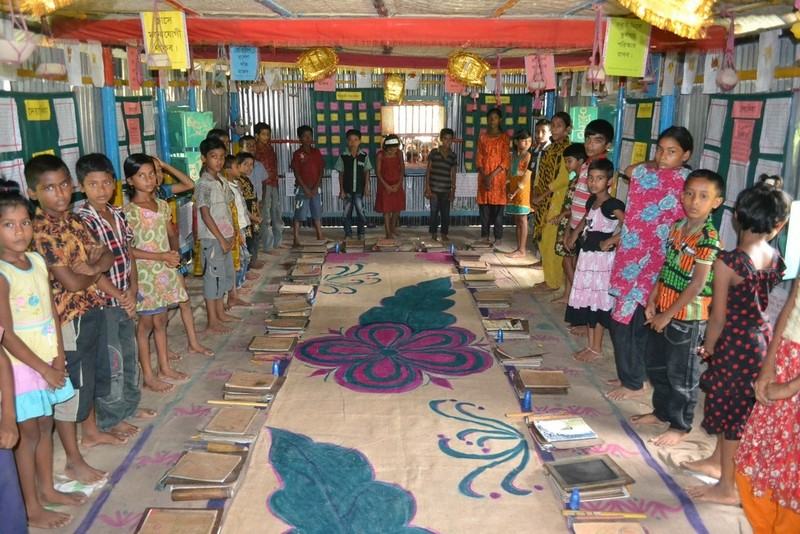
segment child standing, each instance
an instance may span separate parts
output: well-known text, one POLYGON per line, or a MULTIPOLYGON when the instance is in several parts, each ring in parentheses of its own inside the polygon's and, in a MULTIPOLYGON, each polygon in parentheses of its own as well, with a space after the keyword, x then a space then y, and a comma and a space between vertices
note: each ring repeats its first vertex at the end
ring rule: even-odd
POLYGON ((646 365, 647 376, 653 387, 653 413, 631 417, 632 422, 644 424, 669 423, 669 429, 651 441, 658 446, 672 446, 682 441, 691 429, 698 395, 699 367, 698 351, 704 335, 711 300, 713 275, 711 269, 720 248, 718 234, 710 218, 711 213, 723 202, 724 180, 715 172, 701 169, 691 172, 684 183, 681 201, 685 216, 672 225, 666 241, 665 261, 645 309, 646 324, 653 330, 647 344, 646 365))
POLYGON ((359 240, 364 240, 366 221, 363 205, 363 199, 369 196, 370 190, 370 172, 372 168, 368 155, 360 150, 361 134, 358 130, 352 129, 347 131, 346 136, 348 151, 340 155, 335 164, 335 170, 339 172, 340 198, 344 200, 344 228, 345 238, 352 238, 352 222, 353 212, 355 209, 357 220, 357 236, 359 240))
MULTIPOLYGON (((7 417, 6 399, 10 407, 16 407, 16 420, 19 426, 19 443, 14 452, 29 526, 44 528, 57 528, 65 526, 72 518, 69 514, 46 510, 43 504, 81 505, 86 499, 81 493, 60 493, 53 488, 53 449, 52 444, 53 406, 68 400, 75 394, 65 371, 65 356, 56 325, 47 268, 41 256, 34 252, 27 252, 33 233, 27 202, 10 183, 2 183, 3 192, 0 196, 0 326, 4 331, 1 343, 11 356, 13 371, 13 388, 3 384, 3 393, 14 393, 17 398, 3 399, 3 422, 7 425, 15 420, 7 417)), ((3 352, 4 369, 9 360, 3 352)))
MULTIPOLYGON (((259 213, 258 222, 252 226, 252 237, 247 246, 251 256, 251 268, 258 269, 264 266, 264 261, 258 260, 258 254, 260 249, 263 232, 261 227, 264 222, 260 212, 267 186, 267 172, 263 164, 255 159, 256 141, 252 135, 245 135, 239 138, 239 154, 245 153, 251 156, 252 163, 247 165, 247 170, 243 170, 244 174, 252 185, 256 198, 257 206, 252 213, 259 213)), ((278 236, 282 230, 282 215, 279 202, 277 202, 278 211, 275 222, 278 226, 278 236)), ((274 243, 271 229, 270 231, 270 241, 274 243)), ((270 221, 270 228, 273 222, 270 221)), ((277 176, 275 182, 277 185, 277 176)))
POLYGON ((493 226, 493 234, 495 242, 501 240, 503 235, 503 223, 504 211, 507 200, 506 189, 507 177, 510 166, 510 141, 507 135, 499 129, 502 119, 502 113, 499 108, 492 108, 487 113, 487 130, 480 134, 477 149, 476 165, 478 173, 478 185, 477 200, 481 225, 481 240, 490 241, 490 227, 493 226))
POLYGON ((195 204, 200 214, 198 221, 198 233, 203 253, 203 290, 208 320, 208 329, 218 333, 228 333, 224 323, 239 319, 225 313, 223 300, 226 293, 233 288, 235 275, 232 255, 231 251, 236 238, 230 205, 233 200, 233 193, 221 176, 225 158, 225 147, 221 142, 213 139, 207 139, 200 143, 201 158, 206 168, 195 188, 195 204))
MULTIPOLYGON (((263 215, 260 231, 263 246, 265 251, 277 255, 282 240, 283 224, 281 201, 279 190, 279 180, 277 155, 271 143, 271 125, 259 121, 254 127, 255 142, 250 146, 249 140, 243 148, 246 152, 252 152, 256 160, 263 168, 266 176, 261 186, 262 196, 262 202, 261 211, 263 215)), ((254 173, 261 173, 257 165, 254 169, 254 173)))
POLYGON ((143 154, 133 154, 125 160, 123 167, 130 193, 130 202, 125 206, 124 210, 132 235, 130 242, 132 257, 136 260, 137 284, 137 310, 139 317, 136 332, 139 360, 142 370, 144 387, 157 392, 166 392, 174 388, 174 383, 184 383, 188 377, 182 372, 172 369, 169 362, 166 330, 168 321, 167 312, 168 308, 188 299, 185 289, 178 281, 179 254, 170 247, 169 239, 175 228, 170 222, 170 211, 166 202, 152 197, 156 186, 155 168, 151 157, 143 154), (154 373, 151 362, 150 334, 154 336, 159 370, 158 374, 154 373))
MULTIPOLYGON (((11 364, 4 350, 0 346, 0 515, 3 519, 3 524, 11 532, 27 533, 25 508, 21 493, 18 474, 15 463, 13 449, 17 444, 19 436, 16 420, 14 398, 14 378, 11 364)), ((57 528, 61 522, 56 522, 52 528, 57 528)), ((0 342, 4 332, 0 328, 0 342)), ((5 184, 3 190, 11 185, 5 184)), ((53 524, 48 522, 45 526, 53 524)))
POLYGON ((378 183, 378 190, 376 196, 375 211, 384 214, 385 235, 388 240, 397 237, 396 232, 400 219, 400 212, 405 209, 406 194, 404 185, 405 167, 404 160, 400 147, 400 139, 392 133, 384 139, 383 150, 378 153, 376 159, 377 166, 376 171, 378 183))
POLYGON ((301 223, 311 218, 313 222, 317 239, 321 240, 324 238, 321 227, 322 206, 320 185, 324 169, 324 163, 321 152, 313 144, 313 131, 310 126, 304 125, 297 128, 297 133, 302 145, 293 154, 291 166, 295 176, 295 207, 293 225, 293 247, 299 247, 299 231, 301 223))
POLYGON ((800 479, 797 475, 797 467, 800 461, 800 382, 800 283, 796 279, 776 323, 775 334, 769 345, 766 357, 755 385, 756 404, 744 429, 736 457, 736 483, 745 514, 756 534, 788 534, 800 532, 800 479))
POLYGON ((254 259, 258 251, 258 245, 259 227, 262 221, 260 211, 260 200, 256 193, 256 187, 252 179, 255 160, 252 154, 247 152, 239 152, 236 156, 235 166, 238 174, 236 181, 241 192, 247 208, 247 215, 249 222, 249 230, 245 243, 250 257, 249 266, 250 269, 256 269, 263 265, 263 262, 257 263, 254 259))
POLYGON ((530 206, 531 175, 530 162, 532 156, 530 152, 531 136, 527 130, 521 129, 515 133, 513 140, 513 150, 511 158, 509 173, 509 181, 507 185, 507 201, 506 212, 515 218, 516 230, 517 248, 506 256, 515 258, 525 257, 528 231, 528 223, 527 218, 531 211, 530 206))
POLYGON ((644 309, 664 261, 665 243, 670 225, 682 216, 680 200, 684 182, 690 171, 684 166, 693 151, 693 137, 686 128, 673 126, 663 131, 658 138, 654 161, 637 165, 631 173, 627 197, 626 220, 619 240, 616 258, 612 273, 610 292, 616 299, 610 331, 619 383, 617 388, 608 393, 608 398, 618 400, 640 397, 647 391, 644 386, 646 378, 644 359, 650 334, 645 324, 644 309))
POLYGON ((234 242, 232 246, 232 252, 235 275, 234 286, 228 294, 227 304, 228 308, 235 306, 252 306, 252 304, 239 298, 239 290, 244 286, 249 260, 249 254, 246 248, 246 237, 249 230, 250 222, 246 203, 238 181, 239 170, 235 156, 226 155, 222 175, 227 180, 227 184, 233 194, 233 201, 230 206, 234 228, 234 242))
POLYGON ((582 234, 582 242, 565 316, 566 321, 575 326, 585 325, 587 332, 587 347, 573 355, 579 361, 590 362, 602 356, 603 328, 608 326, 614 299, 608 293, 608 285, 615 254, 615 242, 614 238, 625 218, 625 204, 610 195, 608 190, 614 172, 612 163, 605 159, 598 159, 589 164, 587 184, 591 195, 587 203, 588 211, 574 233, 569 245, 574 248, 578 235, 582 234))
POLYGON ((124 438, 134 435, 139 429, 124 420, 135 415, 140 401, 139 379, 135 330, 136 297, 138 290, 138 281, 135 264, 129 250, 132 233, 123 212, 110 204, 116 189, 113 166, 104 154, 87 154, 76 162, 76 174, 87 200, 77 213, 96 239, 112 252, 114 261, 107 275, 111 282, 123 297, 120 301, 106 294, 106 305, 104 309, 111 370, 110 392, 108 396, 97 399, 97 419, 99 428, 124 438))
POLYGON ((457 157, 451 149, 454 133, 451 128, 445 128, 440 131, 439 140, 439 147, 432 150, 429 154, 425 182, 425 195, 430 201, 430 215, 429 230, 431 237, 434 241, 438 240, 439 226, 441 222, 441 236, 443 241, 448 241, 450 211, 450 207, 455 197, 457 157))
MULTIPOLYGON (((564 164, 567 174, 566 178, 567 182, 566 189, 563 194, 563 200, 560 205, 560 211, 553 215, 551 221, 556 225, 554 236, 546 231, 543 234, 542 250, 546 247, 544 241, 545 237, 554 241, 553 248, 556 256, 562 258, 561 263, 564 273, 564 293, 559 297, 552 300, 556 303, 567 303, 572 286, 577 252, 565 246, 565 236, 568 232, 571 210, 571 205, 579 174, 584 163, 587 158, 584 143, 573 143, 564 152, 564 164)), ((553 207, 558 206, 555 196, 552 202, 553 207)), ((544 271, 548 269, 547 265, 543 265, 544 271)), ((544 254, 543 260, 547 258, 544 254)))
POLYGON ((768 244, 781 230, 788 220, 791 200, 785 193, 763 183, 741 191, 737 198, 734 210, 734 220, 739 232, 739 241, 737 249, 721 252, 714 265, 714 281, 712 307, 701 356, 708 361, 708 367, 701 377, 701 387, 706 394, 702 426, 708 433, 717 435, 717 446, 710 458, 684 464, 687 469, 703 472, 720 479, 717 485, 691 488, 689 494, 700 500, 733 505, 740 504, 736 489, 734 459, 745 424, 755 403, 752 381, 758 374, 771 338, 771 325, 766 313, 771 290, 782 280, 785 268, 779 253, 768 244))

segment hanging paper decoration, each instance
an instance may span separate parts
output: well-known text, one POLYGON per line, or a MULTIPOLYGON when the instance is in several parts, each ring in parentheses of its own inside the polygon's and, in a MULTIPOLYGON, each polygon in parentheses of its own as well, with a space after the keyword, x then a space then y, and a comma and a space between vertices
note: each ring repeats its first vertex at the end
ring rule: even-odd
POLYGON ((610 17, 608 21, 604 59, 604 68, 607 75, 634 77, 642 78, 645 74, 650 38, 651 26, 645 22, 632 18, 610 17))
POLYGON ((602 8, 598 3, 591 7, 595 12, 595 27, 592 54, 590 58, 590 64, 586 74, 586 81, 590 84, 593 89, 605 83, 606 73, 602 66, 602 27, 603 23, 602 16, 602 8))
POLYGON ((29 13, 38 18, 40 18, 50 14, 58 10, 71 6, 75 0, 22 0, 20 3, 20 11, 29 13))
POLYGON ((253 81, 257 78, 259 67, 259 56, 257 47, 235 46, 230 46, 230 60, 231 80, 236 81, 253 81))
POLYGON ((490 65, 483 59, 475 54, 466 52, 459 52, 449 57, 447 73, 450 77, 457 81, 469 86, 483 86, 485 78, 490 69, 490 65))
POLYGON ((169 68, 184 71, 188 70, 191 66, 185 15, 183 11, 158 11, 156 1, 152 12, 141 12, 141 18, 144 38, 145 50, 150 68, 169 68))
POLYGON ((218 48, 218 57, 212 68, 212 83, 211 90, 212 94, 219 96, 225 93, 227 88, 227 80, 230 73, 230 66, 224 45, 220 45, 218 48))
POLYGON ((445 76, 445 92, 453 94, 460 94, 462 93, 467 94, 466 87, 463 83, 459 81, 454 79, 447 73, 445 76))
POLYGON ((298 68, 302 70, 305 82, 312 82, 326 78, 335 73, 339 60, 338 56, 332 48, 324 47, 316 47, 306 51, 300 55, 297 61, 298 68))
POLYGON ((276 68, 266 68, 263 73, 263 78, 264 82, 270 90, 277 91, 282 91, 283 87, 283 80, 280 69, 276 68))
POLYGON ((386 74, 384 77, 384 97, 386 102, 390 104, 399 104, 403 101, 405 93, 405 76, 402 74, 386 74))
POLYGON ((420 81, 421 75, 413 72, 407 75, 405 79, 405 87, 407 91, 413 91, 418 89, 420 81))
POLYGON ((735 69, 734 62, 734 16, 730 13, 730 22, 727 39, 726 46, 724 53, 721 67, 717 73, 716 82, 720 89, 724 91, 731 91, 738 83, 738 74, 735 69))
POLYGON ((26 61, 31 55, 37 47, 37 40, 33 33, 28 31, 25 17, 19 15, 14 12, 14 2, 8 1, 9 16, 10 20, 1 19, 2 29, 2 36, 0 36, 0 63, 20 64, 26 61))
POLYGON ((131 90, 137 90, 141 87, 142 77, 140 54, 138 47, 130 46, 126 49, 128 72, 128 84, 131 90))
POLYGON ((541 110, 543 106, 543 95, 546 90, 556 90, 554 56, 551 54, 542 55, 534 54, 533 55, 525 56, 524 60, 528 91, 533 94, 533 108, 536 110, 541 110))
POLYGON ((336 77, 335 73, 325 78, 321 79, 314 82, 314 90, 320 92, 336 92, 336 77))
POLYGON ((706 27, 711 24, 712 9, 716 0, 618 0, 620 4, 629 10, 642 20, 651 25, 689 39, 698 39, 704 37, 706 27))
MULTIPOLYGON (((503 87, 503 83, 501 67, 501 57, 499 53, 496 59, 495 82, 495 102, 499 105, 501 101, 501 95, 503 87)), ((478 97, 473 97, 474 99, 478 97)))

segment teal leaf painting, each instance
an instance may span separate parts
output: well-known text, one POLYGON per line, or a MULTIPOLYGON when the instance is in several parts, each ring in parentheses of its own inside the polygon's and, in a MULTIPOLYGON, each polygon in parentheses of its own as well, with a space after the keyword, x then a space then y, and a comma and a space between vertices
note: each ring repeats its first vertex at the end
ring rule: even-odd
POLYGON ((368 460, 360 451, 328 443, 317 443, 307 436, 276 428, 269 428, 272 441, 269 454, 270 463, 280 477, 283 486, 269 497, 268 504, 272 513, 293 527, 288 532, 295 534, 431 534, 429 530, 408 525, 416 514, 416 503, 411 493, 396 485, 375 480, 374 470, 368 460))
POLYGON ((359 323, 365 325, 380 323, 400 323, 406 325, 416 332, 424 330, 445 328, 455 323, 456 319, 454 315, 444 312, 455 304, 449 297, 455 294, 450 278, 443 277, 399 289, 394 296, 388 297, 381 300, 381 305, 368 310, 360 316, 359 323))

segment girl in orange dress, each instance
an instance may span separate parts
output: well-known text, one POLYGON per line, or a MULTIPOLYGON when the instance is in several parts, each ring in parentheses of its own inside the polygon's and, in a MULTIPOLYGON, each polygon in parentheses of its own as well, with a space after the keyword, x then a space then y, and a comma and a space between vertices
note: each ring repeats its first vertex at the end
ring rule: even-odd
POLYGON ((497 108, 491 108, 487 114, 487 131, 481 133, 478 143, 476 165, 478 173, 478 184, 477 201, 479 208, 481 227, 481 238, 488 241, 490 237, 489 231, 492 224, 495 242, 502 239, 504 210, 507 202, 506 185, 508 173, 510 166, 510 141, 507 135, 500 130, 502 118, 502 112, 497 108))
POLYGON ((517 248, 507 256, 511 257, 526 257, 526 244, 528 232, 528 222, 527 217, 531 210, 530 204, 531 182, 531 171, 529 166, 532 155, 530 149, 532 140, 530 133, 524 129, 520 129, 515 133, 513 142, 514 149, 511 159, 511 166, 509 174, 507 205, 506 210, 508 214, 514 216, 516 226, 517 248))

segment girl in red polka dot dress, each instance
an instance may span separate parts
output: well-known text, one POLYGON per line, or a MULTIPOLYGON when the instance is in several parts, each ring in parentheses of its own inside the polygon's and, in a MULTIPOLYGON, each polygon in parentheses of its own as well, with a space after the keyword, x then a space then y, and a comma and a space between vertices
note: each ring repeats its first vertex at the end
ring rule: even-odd
POLYGON ((772 330, 766 311, 771 290, 782 280, 785 268, 779 253, 769 243, 781 230, 788 220, 790 205, 789 196, 769 185, 759 184, 740 192, 734 210, 734 223, 739 231, 738 248, 720 253, 714 265, 713 299, 704 344, 700 351, 709 366, 701 377, 700 386, 706 394, 702 426, 710 434, 718 435, 714 453, 709 458, 683 464, 687 469, 720 479, 716 485, 691 488, 688 492, 698 500, 734 505, 739 504, 739 496, 736 488, 734 460, 744 427, 755 403, 755 394, 753 386, 767 352, 772 330))

